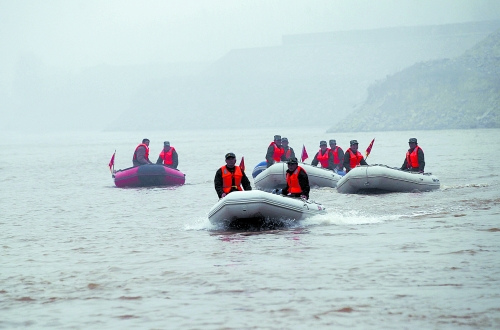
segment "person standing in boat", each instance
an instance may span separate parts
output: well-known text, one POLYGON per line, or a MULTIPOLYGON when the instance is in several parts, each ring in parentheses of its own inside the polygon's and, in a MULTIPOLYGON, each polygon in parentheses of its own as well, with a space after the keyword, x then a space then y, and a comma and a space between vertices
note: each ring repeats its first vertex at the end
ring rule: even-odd
POLYGON ((333 156, 330 151, 331 151, 327 146, 327 145, 326 141, 320 141, 320 148, 319 150, 314 157, 314 158, 311 163, 312 166, 317 166, 319 162, 320 163, 322 168, 328 169, 333 171, 335 167, 333 159, 333 156))
POLYGON ((281 137, 280 135, 275 135, 274 137, 274 141, 270 143, 267 150, 265 158, 267 163, 267 167, 269 167, 275 163, 275 162, 279 162, 283 160, 284 154, 284 150, 282 146, 281 137))
POLYGON ((344 152, 342 148, 338 146, 337 147, 336 140, 332 138, 329 142, 330 148, 333 158, 334 167, 334 171, 338 172, 339 171, 343 171, 344 165, 343 166, 344 160, 344 152))
POLYGON ((178 155, 174 147, 171 147, 169 141, 164 141, 164 147, 159 156, 156 162, 156 164, 162 164, 168 167, 175 169, 177 169, 178 163, 178 155))
POLYGON ((142 143, 137 146, 134 152, 133 157, 133 165, 134 167, 142 165, 151 164, 153 163, 149 160, 149 146, 150 140, 146 138, 142 140, 142 143))
POLYGON ((284 152, 284 156, 283 154, 282 160, 285 161, 289 160, 291 158, 295 158, 295 154, 293 148, 289 147, 289 142, 287 138, 286 137, 282 137, 284 138, 281 138, 281 142, 284 152))
POLYGON ((282 190, 282 195, 293 197, 297 197, 305 199, 309 199, 310 186, 307 173, 302 167, 298 166, 298 162, 297 158, 293 157, 287 161, 288 169, 286 172, 286 186, 282 190))
POLYGON ((413 172, 417 172, 422 173, 424 172, 425 162, 424 153, 422 149, 418 145, 416 138, 410 138, 408 144, 409 142, 409 148, 406 154, 405 160, 401 168, 401 170, 413 172))
POLYGON ((346 150, 344 158, 344 163, 343 163, 347 173, 352 169, 358 166, 359 165, 368 165, 362 155, 358 150, 358 146, 359 144, 357 140, 351 140, 350 143, 350 148, 346 150))
POLYGON ((249 179, 244 172, 239 166, 235 166, 236 162, 236 157, 234 153, 230 152, 225 155, 225 160, 226 164, 217 170, 214 180, 214 186, 217 193, 219 199, 224 197, 228 194, 234 191, 239 191, 246 190, 244 191, 252 190, 249 179))

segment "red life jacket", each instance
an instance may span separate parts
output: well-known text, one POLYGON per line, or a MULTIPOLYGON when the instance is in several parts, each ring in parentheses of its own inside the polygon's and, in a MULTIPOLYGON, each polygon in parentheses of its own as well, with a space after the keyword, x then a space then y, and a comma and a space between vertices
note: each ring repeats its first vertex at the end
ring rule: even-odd
POLYGON ((334 150, 331 149, 334 159, 332 160, 334 160, 334 164, 339 164, 340 160, 338 155, 338 151, 339 147, 337 145, 334 150))
POLYGON ((243 175, 241 170, 239 166, 235 166, 235 170, 233 174, 228 170, 226 166, 225 165, 221 167, 223 186, 223 192, 227 194, 231 192, 232 188, 236 188, 237 190, 242 191, 241 184, 241 180, 243 175), (234 187, 233 184, 233 177, 234 179, 234 187))
POLYGON ((137 160, 137 152, 138 148, 142 146, 144 147, 146 151, 145 152, 145 159, 149 161, 149 147, 145 144, 139 144, 136 148, 134 152, 134 156, 133 157, 134 160, 137 160))
POLYGON ((165 152, 165 150, 162 150, 160 154, 160 158, 163 159, 163 164, 168 165, 172 165, 173 163, 172 155, 175 150, 175 148, 171 147, 170 148, 168 152, 165 152))
POLYGON ((329 148, 328 147, 323 155, 321 153, 322 150, 320 149, 317 156, 317 160, 320 162, 322 167, 324 168, 328 168, 328 164, 329 154, 331 149, 329 148))
POLYGON ((275 162, 280 162, 281 158, 281 157, 284 153, 284 151, 283 147, 278 147, 276 143, 274 142, 275 141, 271 142, 269 146, 273 145, 274 147, 274 149, 273 158, 275 162))
POLYGON ((291 156, 291 148, 288 148, 288 150, 286 150, 284 154, 285 154, 285 158, 288 160, 291 156))
POLYGON ((407 166, 408 169, 415 168, 419 168, 418 155, 418 149, 422 150, 423 151, 419 146, 416 146, 412 152, 408 151, 407 152, 406 154, 407 166))
POLYGON ((299 165, 296 170, 291 174, 287 172, 286 177, 287 182, 288 186, 288 192, 291 193, 296 194, 300 194, 302 193, 302 189, 299 184, 298 175, 301 169, 303 170, 299 165))
POLYGON ((358 152, 357 150, 355 155, 350 148, 346 151, 349 152, 350 156, 350 165, 351 169, 352 169, 358 166, 363 158, 363 157, 359 151, 358 152))

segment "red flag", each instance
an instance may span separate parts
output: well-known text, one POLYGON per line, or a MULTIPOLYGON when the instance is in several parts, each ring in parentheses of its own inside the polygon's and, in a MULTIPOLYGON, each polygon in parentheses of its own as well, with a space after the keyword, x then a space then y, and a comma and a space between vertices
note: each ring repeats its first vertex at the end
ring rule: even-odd
POLYGON ((242 171, 246 170, 245 169, 244 158, 243 156, 240 162, 240 165, 239 166, 242 171))
POLYGON ((369 155, 370 153, 374 143, 375 139, 375 137, 371 142, 366 150, 365 155, 365 160, 369 155))
POLYGON ((303 145, 301 157, 301 162, 304 162, 308 157, 308 156, 307 152, 305 148, 305 145, 303 145))
POLYGON ((114 165, 114 162, 116 151, 115 151, 111 158, 111 159, 108 165, 110 169, 111 173, 113 173, 112 167, 113 169, 114 165))

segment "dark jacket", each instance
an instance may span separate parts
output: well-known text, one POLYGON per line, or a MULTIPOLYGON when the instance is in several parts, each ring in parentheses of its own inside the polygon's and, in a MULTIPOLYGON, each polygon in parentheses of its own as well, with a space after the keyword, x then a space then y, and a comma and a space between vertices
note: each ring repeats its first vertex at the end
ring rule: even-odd
MULTIPOLYGON (((296 197, 300 197, 301 195, 305 195, 307 199, 309 199, 310 187, 307 173, 301 168, 298 174, 298 178, 299 184, 302 190, 302 194, 292 194, 289 196, 296 197)), ((287 182, 285 189, 284 187, 282 190, 282 195, 288 195, 288 193, 289 187, 287 182)), ((293 171, 287 170, 286 172, 288 176, 289 175, 293 174, 293 171)))
MULTIPOLYGON (((349 172, 351 170, 350 161, 350 153, 346 151, 344 157, 344 164, 343 164, 346 171, 347 172, 349 172)), ((366 159, 362 158, 359 165, 368 165, 365 160, 366 159)))
MULTIPOLYGON (((424 172, 425 162, 424 153, 422 149, 420 147, 417 151, 417 155, 419 166, 418 168, 414 168, 408 169, 407 166, 408 165, 407 160, 405 155, 405 157, 404 162, 401 168, 401 170, 404 170, 414 172, 424 172)), ((407 149, 409 150, 407 151, 411 153, 414 150, 412 149, 407 149)))
POLYGON ((282 161, 286 161, 291 158, 296 158, 293 148, 289 147, 285 148, 284 146, 283 148, 285 152, 282 158, 282 161), (286 157, 286 155, 289 149, 290 151, 290 157, 286 157))
MULTIPOLYGON (((332 170, 334 170, 336 166, 335 165, 333 161, 333 154, 327 148, 328 158, 328 165, 327 169, 332 170)), ((319 162, 317 158, 321 150, 315 154, 314 158, 311 163, 312 166, 317 166, 319 162)))
MULTIPOLYGON (((172 168, 177 169, 178 165, 178 155, 175 149, 174 149, 172 153, 172 164, 170 165, 164 165, 172 168)), ((156 164, 163 164, 163 159, 159 155, 157 162, 156 160, 156 164)))
POLYGON ((133 157, 133 167, 147 164, 152 164, 152 162, 144 156, 146 156, 146 150, 144 146, 140 146, 135 153, 136 157, 133 157))
MULTIPOLYGON (((219 198, 222 198, 223 190, 223 186, 222 171, 220 167, 215 174, 214 182, 214 186, 216 191, 219 198)), ((248 178, 243 170, 242 169, 242 173, 243 175, 241 181, 241 185, 245 191, 252 190, 249 179, 248 178)), ((230 168, 226 166, 226 168, 229 172, 234 173, 236 165, 235 167, 231 168, 230 168)), ((232 188, 231 192, 233 191, 237 191, 237 189, 236 188, 232 188)), ((235 185, 233 181, 233 186, 235 185)))

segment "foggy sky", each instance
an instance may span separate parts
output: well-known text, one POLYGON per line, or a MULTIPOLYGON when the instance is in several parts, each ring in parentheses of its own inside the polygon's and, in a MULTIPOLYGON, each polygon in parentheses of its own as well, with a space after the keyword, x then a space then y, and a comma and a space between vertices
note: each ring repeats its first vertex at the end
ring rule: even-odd
MULTIPOLYGON (((26 58, 57 71, 77 73, 86 68, 102 64, 113 65, 126 65, 198 61, 214 61, 233 49, 281 45, 282 35, 293 34, 367 29, 391 27, 441 24, 500 19, 500 1, 496 0, 141 0, 43 0, 0 0, 0 96, 11 93, 19 61, 26 58)), ((0 101, 1 113, 8 113, 7 106, 0 101)))

